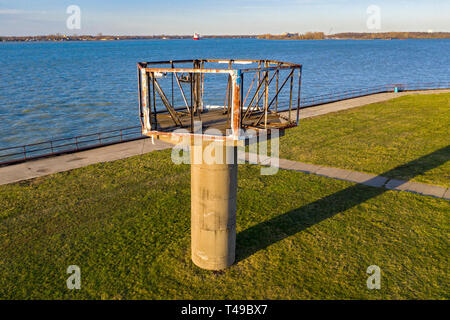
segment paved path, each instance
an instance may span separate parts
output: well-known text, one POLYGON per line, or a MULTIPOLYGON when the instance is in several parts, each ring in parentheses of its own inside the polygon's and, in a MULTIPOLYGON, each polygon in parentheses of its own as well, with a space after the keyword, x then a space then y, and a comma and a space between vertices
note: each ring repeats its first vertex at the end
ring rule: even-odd
MULTIPOLYGON (((307 108, 300 110, 300 119, 308 118, 339 111, 353 108, 358 107, 369 104, 381 102, 389 100, 395 98, 407 95, 417 95, 446 93, 450 93, 450 89, 440 89, 438 90, 408 91, 406 92, 392 93, 383 93, 370 95, 362 97, 345 100, 331 103, 324 104, 316 107, 307 108)), ((281 113, 286 117, 288 117, 288 112, 281 113)))
MULTIPOLYGON (((75 153, 21 163, 0 168, 0 185, 7 184, 74 169, 97 163, 118 160, 158 150, 172 148, 170 144, 157 140, 153 145, 151 139, 143 139, 132 141, 75 153)), ((280 158, 279 163, 281 169, 293 170, 311 173, 377 187, 383 187, 394 190, 408 191, 441 198, 450 199, 450 190, 443 187, 412 182, 390 179, 379 176, 358 172, 329 167, 320 166, 287 160, 280 158)), ((346 100, 305 109, 300 111, 300 118, 306 118, 361 106, 373 103, 384 101, 401 96, 415 94, 425 94, 448 93, 450 89, 445 90, 432 90, 395 93, 384 93, 346 100)))
MULTIPOLYGON (((450 188, 402 180, 393 179, 386 177, 354 171, 305 163, 284 159, 278 159, 278 165, 280 169, 296 171, 318 175, 327 177, 375 187, 381 187, 392 190, 410 192, 450 200, 450 188)), ((251 158, 251 163, 256 163, 263 165, 270 165, 270 163, 276 163, 276 159, 272 159, 266 156, 260 156, 258 160, 256 155, 247 154, 244 156, 247 161, 251 158)))
POLYGON ((80 152, 47 158, 36 160, 8 166, 0 167, 0 185, 11 183, 43 176, 59 172, 67 171, 97 163, 113 161, 158 150, 166 149, 172 146, 159 140, 155 140, 154 146, 151 139, 142 139, 133 141, 121 143, 80 152))

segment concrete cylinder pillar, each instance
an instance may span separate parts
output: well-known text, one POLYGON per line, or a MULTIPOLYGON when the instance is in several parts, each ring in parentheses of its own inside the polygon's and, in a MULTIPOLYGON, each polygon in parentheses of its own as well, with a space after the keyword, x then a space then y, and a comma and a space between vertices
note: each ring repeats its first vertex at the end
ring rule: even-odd
POLYGON ((233 146, 227 146, 222 142, 204 141, 192 146, 191 151, 191 238, 192 260, 200 268, 211 270, 220 270, 232 265, 235 259, 236 227, 237 185, 237 148, 233 146), (214 161, 211 164, 211 155, 214 161))

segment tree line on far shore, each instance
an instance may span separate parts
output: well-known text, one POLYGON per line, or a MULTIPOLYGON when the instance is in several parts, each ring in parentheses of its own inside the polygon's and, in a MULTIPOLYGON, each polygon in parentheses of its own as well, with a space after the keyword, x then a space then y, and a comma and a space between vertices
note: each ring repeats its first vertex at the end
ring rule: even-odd
MULTIPOLYGON (((61 42, 64 41, 102 41, 125 40, 142 40, 161 39, 165 40, 172 39, 192 39, 193 35, 118 35, 104 35, 100 33, 96 35, 66 35, 57 33, 57 34, 44 35, 30 36, 0 36, 0 42, 5 42, 9 41, 14 42, 22 42, 45 41, 61 42)), ((256 36, 252 35, 206 35, 201 38, 256 38, 256 36)))
MULTIPOLYGON (((268 34, 258 35, 205 35, 201 38, 248 38, 267 39, 280 40, 284 39, 293 40, 313 40, 336 39, 450 39, 450 32, 396 32, 374 33, 340 33, 328 35, 322 32, 307 32, 303 34, 287 32, 279 35, 268 34)), ((126 36, 102 35, 101 33, 96 35, 67 35, 59 34, 35 36, 0 36, 0 41, 74 41, 125 40, 163 39, 192 39, 192 35, 159 35, 137 36, 130 35, 126 36)))
POLYGON ((256 38, 263 39, 282 40, 286 39, 291 40, 312 40, 335 39, 387 39, 385 40, 392 39, 450 39, 450 32, 396 32, 374 33, 339 33, 330 35, 326 35, 322 32, 308 32, 304 34, 294 33, 285 33, 278 35, 267 34, 261 35, 256 38))

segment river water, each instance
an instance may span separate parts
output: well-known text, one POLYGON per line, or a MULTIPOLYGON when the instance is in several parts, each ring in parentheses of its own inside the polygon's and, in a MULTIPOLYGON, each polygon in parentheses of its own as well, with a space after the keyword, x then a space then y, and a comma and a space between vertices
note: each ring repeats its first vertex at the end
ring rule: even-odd
POLYGON ((0 148, 139 125, 136 62, 145 61, 204 58, 270 59, 303 64, 302 97, 307 97, 391 83, 450 82, 450 39, 440 40, 330 40, 306 41, 239 39, 206 39, 201 41, 183 40, 150 40, 128 41, 4 43, 0 43, 0 148))

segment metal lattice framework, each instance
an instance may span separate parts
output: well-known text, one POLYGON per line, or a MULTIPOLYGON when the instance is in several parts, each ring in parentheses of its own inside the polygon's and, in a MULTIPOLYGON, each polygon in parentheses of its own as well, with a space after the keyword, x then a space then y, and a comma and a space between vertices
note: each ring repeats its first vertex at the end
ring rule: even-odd
POLYGON ((211 138, 221 140, 242 140, 247 129, 253 129, 257 132, 265 131, 269 133, 274 128, 281 130, 299 125, 302 65, 270 60, 197 59, 199 60, 187 60, 148 62, 138 63, 139 106, 142 131, 144 135, 181 135, 174 130, 184 127, 190 135, 199 134, 195 129, 195 121, 202 121, 202 135, 209 129, 216 129, 217 134, 212 135, 211 138), (222 68, 224 63, 228 68, 222 68))

